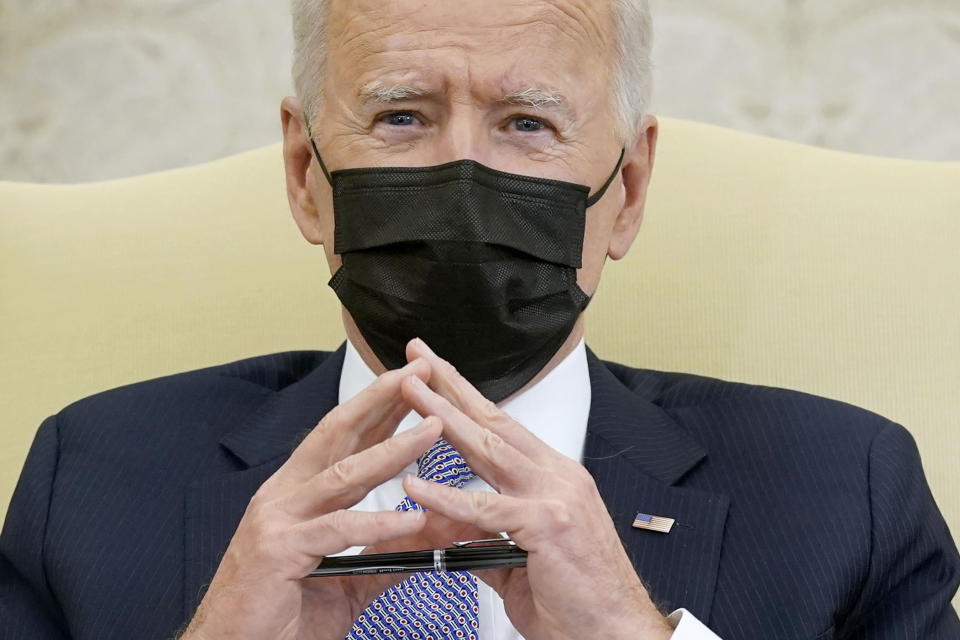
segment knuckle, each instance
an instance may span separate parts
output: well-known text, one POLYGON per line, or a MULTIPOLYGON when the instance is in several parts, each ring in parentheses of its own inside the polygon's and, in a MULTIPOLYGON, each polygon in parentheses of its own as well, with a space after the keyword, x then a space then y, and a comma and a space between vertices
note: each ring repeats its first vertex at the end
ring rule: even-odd
POLYGON ((388 512, 383 512, 381 513, 376 513, 374 517, 374 523, 377 528, 382 531, 390 528, 393 523, 392 517, 392 513, 388 512))
POLYGON ((273 527, 276 517, 273 511, 266 503, 257 508, 253 509, 249 516, 249 521, 253 530, 258 532, 267 531, 273 527))
POLYGON ((480 492, 472 492, 470 495, 470 507, 466 511, 464 520, 468 523, 478 527, 484 519, 483 516, 489 510, 491 503, 491 496, 486 492, 480 492))
POLYGON ((409 437, 392 436, 378 445, 375 451, 371 450, 372 455, 369 459, 368 464, 382 465, 394 460, 408 456, 412 450, 409 437))
POLYGON ((349 529, 350 521, 350 513, 346 510, 341 509, 328 514, 326 520, 326 528, 328 533, 333 535, 338 539, 349 537, 344 533, 349 529))
POLYGON ((328 433, 337 431, 342 421, 338 408, 330 411, 322 418, 315 428, 314 431, 321 433, 328 433))
POLYGON ((235 552, 239 550, 244 556, 265 563, 278 562, 290 557, 292 551, 294 532, 293 524, 278 506, 280 502, 275 496, 260 496, 257 492, 250 502, 229 545, 235 552))
POLYGON ((465 378, 462 376, 454 365, 447 361, 443 361, 441 367, 444 373, 445 373, 455 380, 459 382, 465 381, 465 378))
POLYGON ((488 399, 484 398, 480 407, 480 413, 483 419, 491 423, 497 423, 502 422, 506 414, 503 413, 496 405, 496 404, 488 399))
POLYGON ((386 386, 396 377, 397 373, 396 371, 387 371, 379 376, 369 385, 368 390, 374 394, 378 394, 383 391, 386 386))
POLYGON ((492 428, 496 429, 500 432, 505 433, 510 433, 519 427, 518 423, 512 419, 509 415, 498 409, 495 410, 498 412, 486 419, 488 425, 492 428))
POLYGON ((370 385, 369 389, 377 394, 381 394, 393 387, 398 385, 405 375, 401 369, 396 369, 387 371, 377 377, 375 381, 370 385))
POLYGON ((259 510, 272 499, 272 487, 269 485, 270 481, 268 480, 257 489, 248 503, 247 512, 255 511, 259 510))
POLYGON ((560 530, 568 529, 574 524, 575 520, 574 515, 565 501, 559 500, 548 500, 541 504, 541 510, 550 523, 551 527, 560 530))
POLYGON ((257 555, 269 559, 278 559, 284 556, 286 551, 290 545, 289 535, 284 535, 286 532, 276 530, 269 528, 264 528, 257 531, 253 537, 254 549, 258 551, 257 555))
POLYGON ((569 477, 580 487, 588 489, 595 487, 595 481, 586 468, 580 464, 571 465, 572 468, 569 472, 569 477))
POLYGON ((329 467, 326 472, 329 481, 340 488, 344 488, 350 485, 353 472, 353 466, 348 459, 341 459, 329 467))
POLYGON ((369 451, 372 454, 376 454, 376 457, 381 459, 392 458, 403 450, 403 444, 407 438, 401 437, 410 432, 404 432, 399 434, 395 434, 371 448, 369 451))
POLYGON ((471 494, 473 497, 473 505, 479 509, 485 509, 490 503, 490 495, 485 491, 476 491, 471 494))
POLYGON ((231 544, 238 543, 244 548, 250 550, 258 557, 274 558, 281 554, 283 546, 281 542, 284 537, 284 532, 278 524, 264 514, 263 510, 254 514, 249 518, 245 518, 238 530, 237 535, 231 544))
POLYGON ((489 508, 491 501, 491 494, 484 491, 477 491, 470 494, 472 499, 473 507, 478 511, 483 511, 489 508))
POLYGON ((241 520, 245 522, 247 527, 256 530, 262 530, 268 528, 271 523, 280 516, 276 507, 278 503, 278 498, 274 493, 261 487, 254 494, 249 501, 241 520))
POLYGON ((495 454, 503 447, 504 443, 503 439, 499 435, 492 431, 484 428, 481 438, 482 445, 489 454, 495 454))

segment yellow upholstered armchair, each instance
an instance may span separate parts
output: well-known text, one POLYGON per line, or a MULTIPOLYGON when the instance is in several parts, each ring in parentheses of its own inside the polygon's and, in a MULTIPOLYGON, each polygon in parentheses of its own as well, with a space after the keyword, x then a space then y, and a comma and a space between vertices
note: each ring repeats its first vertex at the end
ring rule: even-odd
MULTIPOLYGON (((629 258, 607 266, 604 282, 588 314, 588 342, 600 356, 641 367, 681 371, 803 390, 864 406, 904 424, 917 438, 933 491, 954 531, 960 530, 960 285, 960 164, 918 163, 838 153, 665 118, 645 224, 629 258)), ((0 517, 4 512, 34 432, 41 420, 79 397, 130 382, 275 351, 335 348, 343 339, 337 302, 326 286, 328 274, 320 248, 305 243, 291 218, 286 201, 280 147, 276 145, 199 166, 110 182, 64 186, 0 183, 0 517)))

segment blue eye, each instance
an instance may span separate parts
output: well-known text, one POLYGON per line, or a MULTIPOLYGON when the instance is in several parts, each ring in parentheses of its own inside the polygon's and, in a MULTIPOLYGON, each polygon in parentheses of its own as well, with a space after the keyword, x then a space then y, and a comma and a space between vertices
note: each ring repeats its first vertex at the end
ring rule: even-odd
POLYGON ((409 112, 397 112, 386 115, 385 118, 387 123, 393 126, 408 126, 416 123, 415 117, 409 112))
POLYGON ((535 132, 543 129, 544 125, 543 121, 534 118, 526 117, 520 117, 513 120, 515 130, 522 132, 535 132))

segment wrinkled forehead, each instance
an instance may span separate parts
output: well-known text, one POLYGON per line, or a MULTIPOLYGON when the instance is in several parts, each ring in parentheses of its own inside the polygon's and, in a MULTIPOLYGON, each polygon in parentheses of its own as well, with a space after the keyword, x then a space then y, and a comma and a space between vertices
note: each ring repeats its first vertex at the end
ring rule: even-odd
POLYGON ((525 83, 548 86, 568 93, 607 82, 613 41, 613 23, 608 0, 331 0, 328 16, 327 47, 329 76, 339 78, 339 85, 366 85, 385 76, 388 82, 412 76, 441 83, 460 82, 472 85, 497 84, 499 89, 523 87, 525 83))

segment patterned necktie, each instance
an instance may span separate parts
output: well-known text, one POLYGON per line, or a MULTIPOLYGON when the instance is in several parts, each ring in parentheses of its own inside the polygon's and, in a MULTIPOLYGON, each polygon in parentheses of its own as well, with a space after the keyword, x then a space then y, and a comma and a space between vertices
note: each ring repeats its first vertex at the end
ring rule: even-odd
MULTIPOLYGON (((478 640, 478 596, 476 579, 470 572, 426 572, 414 574, 399 584, 383 592, 355 621, 347 640, 356 640, 377 638, 427 640, 455 639, 478 640)), ((460 455, 449 443, 440 438, 418 461, 418 477, 454 487, 460 488, 475 475, 460 455)), ((406 495, 396 510, 424 510, 406 495)))

